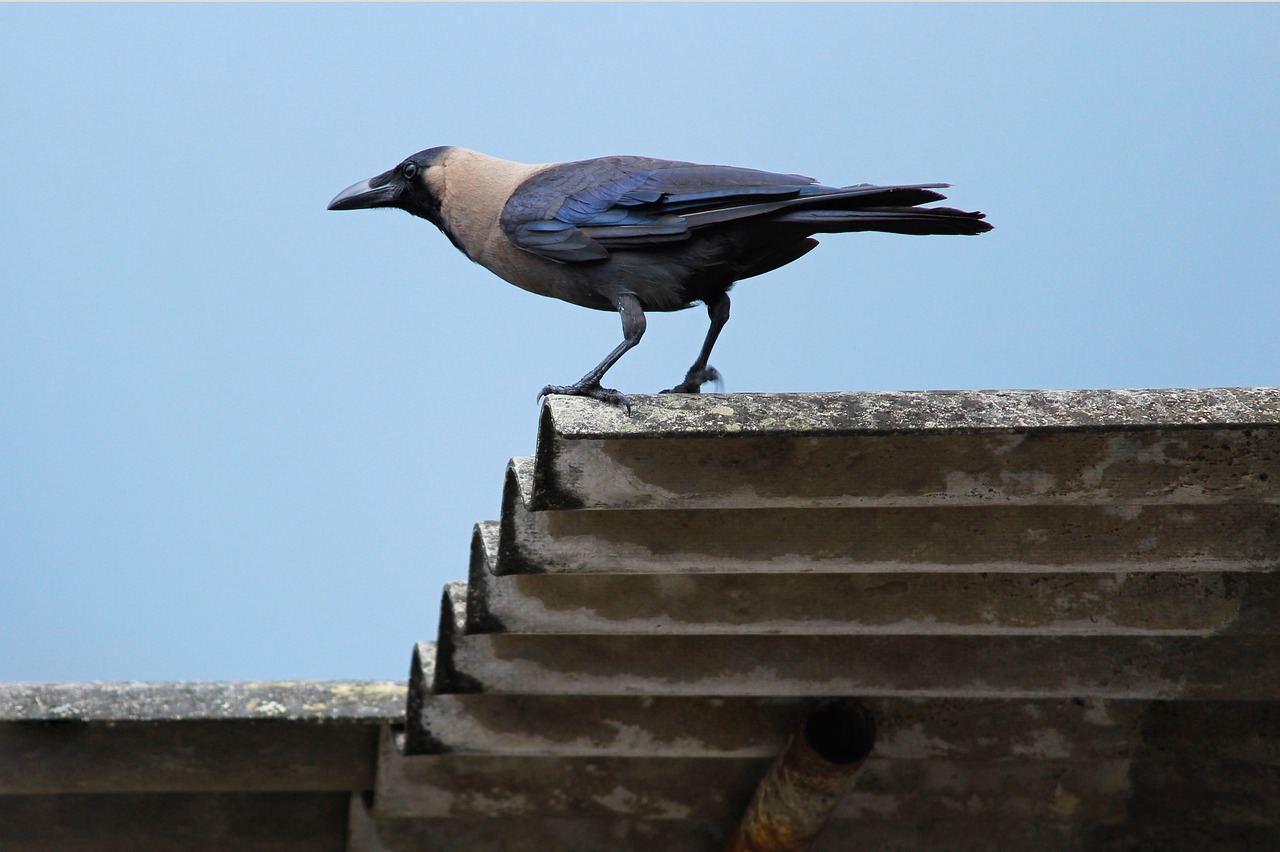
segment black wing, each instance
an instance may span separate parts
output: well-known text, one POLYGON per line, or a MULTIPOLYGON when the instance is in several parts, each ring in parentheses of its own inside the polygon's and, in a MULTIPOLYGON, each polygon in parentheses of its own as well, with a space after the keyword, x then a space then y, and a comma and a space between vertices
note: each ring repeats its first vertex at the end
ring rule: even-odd
POLYGON ((909 209, 916 205, 945 198, 934 190, 948 185, 876 186, 866 184, 839 188, 818 185, 812 178, 734 167, 704 165, 639 157, 609 157, 557 165, 535 175, 518 187, 506 204, 499 220, 504 233, 520 248, 553 260, 567 263, 603 260, 610 250, 656 246, 686 240, 695 229, 764 216, 811 231, 886 230, 908 233, 975 233, 990 229, 977 214, 943 208, 909 209))
POLYGON ((639 157, 618 156, 561 164, 536 174, 517 188, 502 210, 500 224, 507 237, 520 248, 564 263, 604 259, 610 249, 655 245, 687 239, 698 222, 689 216, 696 212, 736 208, 766 200, 794 198, 815 182, 811 178, 723 166, 709 166, 639 157))

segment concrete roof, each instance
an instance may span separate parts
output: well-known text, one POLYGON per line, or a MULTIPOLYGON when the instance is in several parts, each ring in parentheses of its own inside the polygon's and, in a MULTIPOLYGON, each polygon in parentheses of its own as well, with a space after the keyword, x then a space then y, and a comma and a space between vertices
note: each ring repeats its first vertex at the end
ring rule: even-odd
POLYGON ((535 457, 511 460, 498 519, 476 525, 467 580, 446 586, 439 637, 415 648, 407 694, 403 684, 20 685, 0 688, 0 848, 468 850, 713 850, 721 847, 760 778, 806 711, 824 697, 858 698, 874 715, 881 735, 855 790, 843 801, 814 849, 1057 848, 1259 849, 1280 847, 1280 389, 947 392, 632 397, 633 412, 557 395, 543 405, 535 457), (57 845, 78 827, 101 845, 57 845))
POLYGON ((373 787, 379 731, 387 723, 404 719, 405 683, 371 682, 38 683, 0 684, 0 848, 8 852, 103 852, 163 850, 267 850, 311 852, 345 849, 350 795, 373 787))

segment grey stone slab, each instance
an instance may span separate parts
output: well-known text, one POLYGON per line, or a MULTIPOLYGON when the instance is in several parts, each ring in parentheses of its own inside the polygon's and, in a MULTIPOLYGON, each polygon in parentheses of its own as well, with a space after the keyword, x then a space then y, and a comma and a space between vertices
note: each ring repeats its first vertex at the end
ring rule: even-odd
MULTIPOLYGON (((481 690, 481 685, 457 668, 458 644, 464 639, 470 593, 467 583, 452 581, 445 584, 442 596, 437 644, 434 648, 434 658, 431 668, 431 693, 473 692, 481 690)), ((419 643, 414 654, 419 655, 423 645, 419 643)), ((413 752, 419 750, 418 744, 411 744, 413 752)))
POLYGON ((242 793, 204 794, 149 793, 144 794, 0 796, 0 848, 8 852, 255 852, 343 852, 345 845, 348 793, 242 793))
POLYGON ((403 682, 364 681, 356 682, 196 682, 110 683, 20 683, 0 685, 0 794, 146 793, 224 791, 339 791, 368 788, 372 783, 378 732, 383 723, 403 720, 406 688, 403 682))
MULTIPOLYGON (((837 818, 902 823, 961 817, 1085 824, 1118 823, 1126 817, 1135 789, 1147 797, 1142 804, 1172 818, 1192 804, 1222 824, 1280 824, 1280 772, 1269 766, 1218 763, 1210 769, 1222 783, 1222 795, 1203 795, 1210 782, 1196 778, 1197 768, 1183 763, 1148 766, 1131 760, 1069 761, 1041 760, 962 761, 939 758, 928 760, 890 760, 872 755, 852 792, 836 807, 837 818)), ((373 814, 375 818, 486 819, 557 818, 673 820, 730 820, 740 815, 771 760, 747 758, 535 757, 454 754, 403 756, 390 744, 381 754, 373 814)))
POLYGON ((995 697, 1074 697, 1280 700, 1280 643, 1275 636, 1239 636, 1210 638, 1037 636, 617 636, 494 634, 463 637, 451 657, 454 691, 476 691, 586 694, 678 694, 693 695, 995 697))
MULTIPOLYGON (((387 826, 386 839, 379 835, 379 830, 371 811, 372 795, 364 793, 356 793, 351 795, 349 803, 345 852, 391 852, 403 848, 405 836, 404 831, 393 831, 391 825, 387 826)), ((414 850, 438 848, 439 843, 433 841, 429 843, 420 843, 414 850)))
POLYGON ((495 575, 498 546, 498 524, 480 523, 475 529, 467 593, 467 632, 680 634, 741 633, 800 634, 920 633, 1133 635, 1170 634, 1206 635, 1217 631, 1276 633, 1280 628, 1280 572, 1237 573, 1147 570, 1086 572, 1068 564, 1060 572, 1042 564, 1034 571, 974 571, 923 572, 901 567, 845 573, 814 572, 562 573, 495 575))
POLYGON ((445 588, 433 689, 438 694, 477 692, 590 695, 677 695, 782 697, 889 696, 932 698, 1049 698, 1064 697, 1273 701, 1280 699, 1280 635, 1241 632, 1208 636, 1046 635, 731 635, 466 633, 468 590, 465 583, 450 583, 445 588))
POLYGON ((539 471, 539 484, 550 475, 554 486, 538 484, 533 509, 806 508, 994 505, 1111 505, 1205 504, 1248 501, 1280 503, 1275 481, 1280 473, 1280 429, 1169 430, 1106 433, 1074 432, 1022 435, 857 435, 817 439, 747 438, 710 444, 698 439, 586 442, 556 456, 552 475, 539 471))
MULTIPOLYGON (((1269 702, 1046 699, 952 699, 874 698, 863 700, 877 722, 876 755, 893 760, 1066 760, 1223 761, 1280 766, 1280 704, 1269 702)), ((438 751, 532 756, 775 757, 815 702, 804 699, 679 696, 597 696, 461 694, 429 696, 410 727, 421 726, 438 751)))
POLYGON ((340 791, 369 788, 372 783, 378 732, 383 723, 404 719, 405 684, 371 681, 316 683, 22 683, 0 685, 0 794, 142 793, 232 791, 340 791))
POLYGON ((875 394, 711 395, 676 399, 639 398, 631 415, 587 400, 553 396, 543 407, 530 509, 622 508, 731 508, 1022 504, 1205 504, 1242 501, 1280 503, 1280 388, 1199 390, 922 392, 875 394))
POLYGON ((548 817, 657 819, 730 818, 741 814, 756 784, 770 764, 771 758, 642 758, 608 757, 566 758, 479 754, 403 755, 393 736, 386 734, 380 751, 373 817, 457 818, 548 817))
MULTIPOLYGON (((730 822, 619 819, 543 818, 511 819, 421 819, 384 817, 370 824, 378 845, 351 845, 347 852, 422 852, 426 850, 466 850, 470 852, 720 852, 733 826, 730 822)), ((812 852, 822 852, 822 847, 814 847, 812 852)))
POLYGON ((467 692, 677 695, 995 697, 1070 697, 1225 700, 1280 700, 1280 637, 1275 635, 1155 636, 991 635, 699 635, 465 634, 465 584, 452 584, 447 593, 435 671, 435 693, 467 692))
POLYGON ((525 503, 532 462, 513 458, 507 474, 495 569, 498 574, 529 573, 882 572, 893 570, 942 571, 1247 571, 1280 569, 1280 505, 1261 503, 1162 505, 1010 505, 831 508, 720 508, 589 511, 529 511, 525 503))
MULTIPOLYGON (((1127 820, 1119 824, 1096 826, 1084 833, 1078 847, 1087 850, 1112 850, 1130 852, 1137 850, 1158 850, 1162 852, 1271 852, 1280 847, 1280 828, 1274 825, 1259 825, 1223 824, 1211 821, 1195 823, 1174 820, 1163 814, 1157 821, 1127 820)), ((1188 812, 1196 811, 1195 803, 1188 798, 1188 812)))
POLYGON ((520 633, 733 634, 851 635, 860 634, 1206 635, 1227 631, 1276 633, 1280 628, 1274 603, 1280 595, 1280 574, 983 574, 893 573, 865 574, 542 575, 494 578, 486 602, 487 613, 503 631, 520 633))
POLYGON ((369 789, 373 781, 379 725, 342 722, 310 724, 278 720, 190 720, 170 722, 119 722, 97 723, 59 720, 0 723, 0 795, 13 794, 252 791, 343 791, 369 789))
MULTIPOLYGON (((811 852, 935 852, 939 850, 1038 850, 1061 849, 1184 852, 1271 852, 1280 846, 1280 831, 1271 826, 1204 826, 1166 820, 1158 826, 1101 825, 1085 826, 1072 822, 997 821, 989 818, 957 816, 904 822, 831 819, 811 848, 811 852)), ((467 819, 382 819, 377 826, 381 843, 377 848, 351 847, 349 852, 421 852, 425 850, 465 850, 481 852, 721 852, 726 838, 735 825, 733 821, 665 821, 552 818, 465 820, 467 819)))
POLYGON ((409 753, 420 753, 433 750, 434 746, 423 727, 415 721, 422 717, 423 703, 431 693, 435 680, 435 670, 437 654, 436 643, 423 641, 415 644, 411 659, 409 685, 406 703, 406 721, 407 749, 409 753))
POLYGON ((861 433, 918 433, 968 431, 1115 430, 1185 426, 1203 427, 1280 425, 1280 387, 1215 388, 1040 390, 961 390, 753 394, 633 395, 631 412, 581 397, 551 396, 544 399, 540 438, 568 440, 638 437, 665 439, 674 437, 729 438, 745 435, 815 437, 861 433))
POLYGON ((129 722, 199 720, 277 720, 362 722, 377 725, 389 719, 403 717, 406 686, 403 681, 265 682, 93 682, 67 683, 45 682, 0 684, 0 721, 38 721, 129 722))
MULTIPOLYGON (((430 742, 432 752, 491 753, 533 756, 616 756, 767 757, 777 755, 812 703, 803 699, 751 698, 711 698, 695 696, 591 696, 470 693, 426 696, 419 715, 408 720, 407 730, 422 729, 420 741, 430 742)), ((407 753, 423 753, 407 747, 407 753)))

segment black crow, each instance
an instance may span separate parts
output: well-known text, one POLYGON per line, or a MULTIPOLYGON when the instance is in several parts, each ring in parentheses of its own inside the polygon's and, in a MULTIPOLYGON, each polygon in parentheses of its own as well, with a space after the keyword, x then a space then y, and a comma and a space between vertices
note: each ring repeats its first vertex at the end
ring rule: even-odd
POLYGON ((729 315, 729 290, 737 281, 777 269, 815 248, 814 233, 878 231, 908 234, 977 234, 990 230, 982 213, 916 206, 945 198, 935 190, 948 184, 830 187, 804 176, 632 156, 615 156, 558 164, 529 165, 499 159, 460 147, 436 147, 414 154, 390 170, 343 190, 328 204, 331 210, 396 207, 432 222, 470 259, 518 287, 589 308, 620 313, 625 339, 577 383, 565 386, 547 385, 540 394, 573 394, 626 405, 626 395, 601 385, 602 376, 644 335, 646 311, 675 311, 703 302, 712 321, 699 355, 681 383, 665 392, 698 393, 703 383, 720 379, 707 359, 729 315))

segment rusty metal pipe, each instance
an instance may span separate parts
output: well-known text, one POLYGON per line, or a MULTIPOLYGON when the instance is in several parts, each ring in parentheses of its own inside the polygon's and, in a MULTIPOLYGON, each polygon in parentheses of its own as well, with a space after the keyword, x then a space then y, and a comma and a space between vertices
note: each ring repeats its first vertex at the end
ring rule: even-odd
POLYGON ((841 799, 851 790, 864 763, 874 745, 876 733, 873 719, 865 708, 852 700, 837 700, 819 706, 806 718, 761 782, 740 824, 725 847, 725 852, 800 852, 809 848, 841 799))

